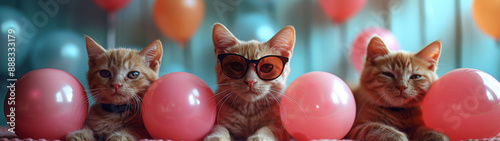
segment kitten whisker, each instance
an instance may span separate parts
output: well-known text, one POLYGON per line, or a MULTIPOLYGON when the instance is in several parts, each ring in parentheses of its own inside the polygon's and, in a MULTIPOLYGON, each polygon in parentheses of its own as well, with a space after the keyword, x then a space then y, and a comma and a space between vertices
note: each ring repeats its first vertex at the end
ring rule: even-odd
MULTIPOLYGON (((309 118, 302 106, 296 99, 290 96, 286 95, 281 95, 284 97, 282 98, 287 98, 292 101, 292 103, 296 105, 296 109, 298 107, 302 113, 303 113, 306 118, 306 119, 310 119, 309 118)), ((281 114, 283 114, 282 112, 281 114)))
MULTIPOLYGON (((271 94, 271 97, 277 102, 279 106, 280 116, 284 116, 284 119, 288 119, 287 118, 286 110, 282 107, 281 101, 281 98, 279 98, 275 95, 271 94)), ((284 95, 284 92, 276 90, 271 89, 271 92, 276 92, 282 96, 284 95)), ((283 124, 284 124, 283 120, 282 123, 283 124)))
MULTIPOLYGON (((88 99, 85 95, 85 97, 83 97, 77 101, 80 103, 76 108, 74 111, 76 115, 77 110, 78 112, 81 107, 82 109, 84 105, 89 105, 90 104, 88 99)), ((85 110, 88 110, 88 106, 87 109, 85 110)))
POLYGON ((375 102, 376 105, 380 105, 379 102, 383 97, 384 96, 379 96, 379 97, 375 102))
POLYGON ((231 90, 229 89, 222 91, 217 94, 215 94, 208 99, 207 102, 207 103, 205 103, 202 107, 203 110, 207 105, 207 104, 211 103, 209 102, 213 100, 215 101, 218 100, 216 99, 222 96, 226 96, 222 93, 225 93, 231 90))
POLYGON ((236 101, 238 97, 238 95, 235 95, 232 101, 231 106, 234 106, 236 101))
POLYGON ((134 103, 133 104, 133 117, 136 117, 139 113, 140 115, 141 110, 142 98, 138 95, 133 95, 132 98, 134 103))
MULTIPOLYGON (((290 100, 299 107, 302 112, 306 118, 306 119, 310 119, 309 118, 305 112, 305 111, 300 103, 294 98, 290 96, 284 94, 284 91, 282 95, 282 96, 289 99, 290 100)), ((303 89, 299 87, 295 87, 297 88, 301 91, 303 92, 301 93, 305 93, 307 92, 303 89)))
POLYGON ((386 97, 383 98, 385 99, 383 107, 388 107, 386 106, 387 104, 388 98, 386 97))
POLYGON ((221 99, 221 101, 219 101, 216 105, 220 104, 218 103, 222 101, 221 106, 219 108, 216 112, 217 112, 216 118, 217 117, 216 121, 218 121, 220 116, 219 115, 224 103, 228 100, 226 99, 229 99, 233 94, 231 91, 230 94, 227 95, 221 99))
POLYGON ((281 99, 274 95, 273 94, 272 92, 274 91, 271 91, 271 96, 270 94, 271 98, 272 98, 277 102, 279 106, 279 110, 282 111, 283 111, 283 109, 281 103, 281 99))
POLYGON ((269 113, 272 113, 272 108, 268 98, 266 94, 266 98, 264 98, 266 101, 269 108, 269 113))
POLYGON ((216 85, 220 86, 233 85, 230 83, 224 83, 220 84, 218 84, 216 85))

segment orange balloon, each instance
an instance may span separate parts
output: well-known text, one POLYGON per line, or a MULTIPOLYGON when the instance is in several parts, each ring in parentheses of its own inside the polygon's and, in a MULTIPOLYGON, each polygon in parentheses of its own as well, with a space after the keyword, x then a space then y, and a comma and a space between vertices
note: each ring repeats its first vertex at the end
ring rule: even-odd
POLYGON ((475 22, 480 29, 485 33, 489 35, 495 39, 496 41, 500 40, 500 1, 498 0, 474 0, 472 6, 472 15, 475 22))
POLYGON ((182 49, 187 41, 194 33, 197 29, 201 23, 204 15, 205 8, 203 0, 157 0, 154 4, 153 13, 153 17, 155 24, 162 34, 181 45, 182 49))

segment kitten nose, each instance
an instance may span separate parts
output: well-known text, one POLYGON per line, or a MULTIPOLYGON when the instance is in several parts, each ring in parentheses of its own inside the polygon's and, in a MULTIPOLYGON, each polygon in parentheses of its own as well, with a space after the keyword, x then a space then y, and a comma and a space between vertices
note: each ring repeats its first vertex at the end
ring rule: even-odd
POLYGON ((407 86, 401 85, 397 85, 397 87, 400 91, 404 91, 403 90, 407 89, 407 86))
POLYGON ((257 81, 244 81, 251 89, 253 86, 256 82, 257 81))
POLYGON ((111 84, 112 88, 113 86, 115 90, 118 90, 118 88, 122 87, 122 84, 118 83, 119 84, 111 84))

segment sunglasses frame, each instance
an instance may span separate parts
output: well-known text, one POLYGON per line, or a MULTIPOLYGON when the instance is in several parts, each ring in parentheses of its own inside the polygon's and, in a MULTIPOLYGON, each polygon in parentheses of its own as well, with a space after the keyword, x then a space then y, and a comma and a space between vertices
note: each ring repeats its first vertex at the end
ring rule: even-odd
POLYGON ((270 79, 264 79, 258 74, 260 73, 256 73, 260 79, 267 81, 273 80, 279 77, 283 72, 284 68, 286 64, 289 60, 289 59, 290 58, 277 55, 270 55, 264 56, 256 60, 250 60, 243 56, 238 54, 230 53, 226 53, 228 54, 218 54, 217 58, 219 59, 221 69, 224 74, 229 77, 235 79, 239 79, 244 77, 248 71, 249 67, 250 64, 253 63, 255 64, 255 68, 256 72, 259 72, 258 68, 258 63, 263 59, 267 57, 276 57, 280 59, 283 64, 283 70, 282 68, 280 74, 274 78, 270 79), (227 56, 231 56, 229 55, 234 55, 238 56, 242 58, 246 61, 247 66, 246 69, 241 77, 232 77, 226 74, 223 67, 223 59, 227 56))

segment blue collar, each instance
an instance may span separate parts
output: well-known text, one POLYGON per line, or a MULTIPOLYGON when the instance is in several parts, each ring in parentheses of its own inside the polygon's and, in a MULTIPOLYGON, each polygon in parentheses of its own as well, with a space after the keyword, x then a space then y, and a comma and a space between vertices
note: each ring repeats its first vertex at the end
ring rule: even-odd
POLYGON ((122 113, 130 109, 130 105, 126 104, 121 105, 107 104, 101 104, 101 106, 105 111, 113 113, 122 113))

